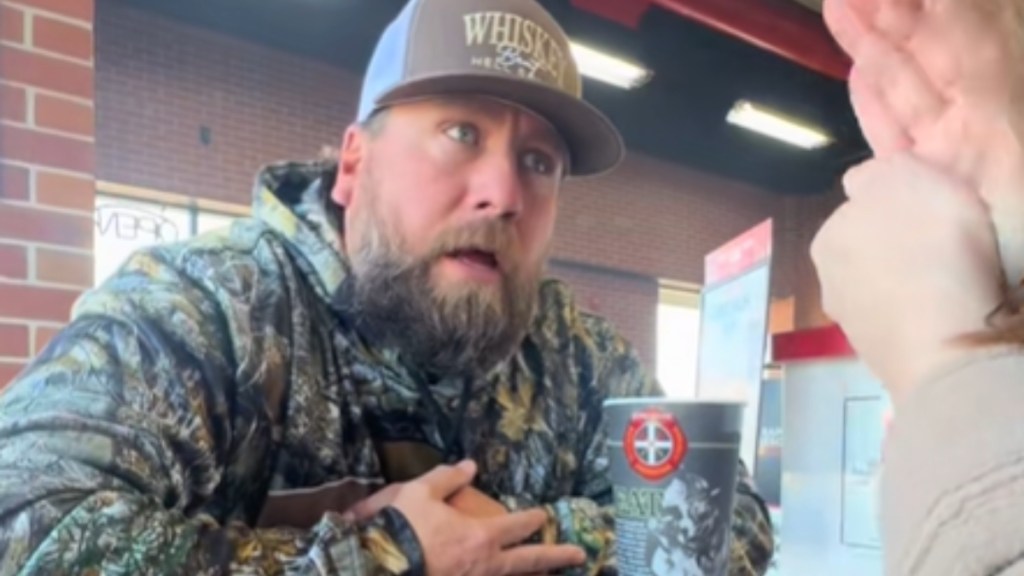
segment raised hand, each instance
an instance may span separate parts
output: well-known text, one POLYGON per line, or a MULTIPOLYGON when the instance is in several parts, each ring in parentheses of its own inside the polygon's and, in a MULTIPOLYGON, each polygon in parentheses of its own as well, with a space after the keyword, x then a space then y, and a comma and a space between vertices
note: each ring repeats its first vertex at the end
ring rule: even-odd
POLYGON ((860 357, 884 383, 898 406, 910 390, 934 373, 951 366, 974 352, 973 347, 960 345, 959 338, 984 331, 986 314, 997 306, 1002 295, 994 231, 985 206, 971 189, 952 177, 906 152, 868 161, 847 174, 844 184, 849 200, 833 214, 816 237, 811 249, 821 283, 824 309, 840 323, 860 357))
POLYGON ((851 99, 864 133, 877 158, 909 150, 922 159, 948 171, 977 191, 988 205, 997 231, 1003 266, 1012 284, 1019 284, 1024 275, 1024 142, 1024 41, 1024 3, 1009 0, 825 0, 824 15, 831 32, 854 61, 850 82, 851 99))

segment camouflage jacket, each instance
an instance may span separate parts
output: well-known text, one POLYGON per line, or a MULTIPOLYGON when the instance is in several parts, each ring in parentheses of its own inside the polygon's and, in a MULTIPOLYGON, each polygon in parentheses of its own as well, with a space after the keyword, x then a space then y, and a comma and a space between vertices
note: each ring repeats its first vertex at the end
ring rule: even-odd
MULTIPOLYGON (((348 270, 340 250, 336 209, 325 204, 318 166, 289 164, 267 169, 258 179, 253 217, 237 221, 227 230, 136 253, 114 277, 78 300, 71 323, 0 396, 0 574, 272 574, 363 575, 421 573, 423 556, 414 533, 401 515, 390 507, 364 523, 340 512, 348 501, 340 493, 321 495, 315 507, 288 500, 288 490, 324 486, 348 477, 349 495, 418 475, 440 462, 469 456, 480 464, 476 487, 514 509, 543 504, 552 517, 544 538, 583 545, 591 558, 583 573, 614 572, 613 534, 601 409, 605 396, 658 394, 630 347, 606 322, 577 308, 562 283, 543 282, 538 315, 518 354, 478 382, 436 382, 425 388, 391 351, 368 348, 337 312, 331 298, 348 270), (455 414, 462 398, 467 399, 463 417, 455 414)), ((733 574, 762 573, 769 562, 774 542, 763 507, 742 477, 734 519, 733 574)))

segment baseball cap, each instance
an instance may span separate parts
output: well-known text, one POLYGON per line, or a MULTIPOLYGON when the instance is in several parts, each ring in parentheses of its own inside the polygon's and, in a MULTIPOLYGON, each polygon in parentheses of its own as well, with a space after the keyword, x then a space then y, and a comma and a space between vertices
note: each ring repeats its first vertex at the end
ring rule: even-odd
POLYGON ((359 121, 364 121, 380 109, 394 104, 436 96, 455 95, 477 95, 493 97, 532 111, 552 124, 566 142, 570 157, 568 170, 571 176, 593 175, 611 170, 623 159, 624 147, 620 133, 605 115, 583 99, 581 77, 571 51, 567 35, 548 12, 534 0, 411 0, 379 39, 364 79, 358 114, 359 121))

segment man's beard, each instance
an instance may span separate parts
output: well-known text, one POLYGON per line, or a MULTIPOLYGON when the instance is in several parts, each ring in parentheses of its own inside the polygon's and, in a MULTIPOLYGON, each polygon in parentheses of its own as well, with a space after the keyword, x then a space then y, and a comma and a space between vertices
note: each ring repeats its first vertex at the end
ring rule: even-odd
POLYGON ((479 376, 505 360, 517 350, 530 327, 537 303, 541 264, 530 270, 515 266, 516 239, 510 225, 497 220, 484 221, 444 232, 422 257, 411 257, 398 246, 378 215, 371 209, 362 234, 360 250, 349 255, 353 271, 340 287, 338 297, 359 333, 373 344, 396 349, 405 363, 433 378, 479 376), (432 278, 432 269, 454 251, 470 248, 492 252, 501 266, 501 281, 495 286, 481 286, 468 282, 460 286, 442 286, 432 278))

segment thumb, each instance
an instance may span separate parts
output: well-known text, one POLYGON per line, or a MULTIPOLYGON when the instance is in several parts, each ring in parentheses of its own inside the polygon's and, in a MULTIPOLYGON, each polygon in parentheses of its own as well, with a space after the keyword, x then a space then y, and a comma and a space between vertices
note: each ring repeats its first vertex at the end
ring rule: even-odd
POLYGON ((434 498, 443 500, 448 498, 455 493, 471 484, 477 471, 476 463, 470 460, 465 460, 454 466, 438 466, 426 474, 420 479, 434 498))

